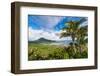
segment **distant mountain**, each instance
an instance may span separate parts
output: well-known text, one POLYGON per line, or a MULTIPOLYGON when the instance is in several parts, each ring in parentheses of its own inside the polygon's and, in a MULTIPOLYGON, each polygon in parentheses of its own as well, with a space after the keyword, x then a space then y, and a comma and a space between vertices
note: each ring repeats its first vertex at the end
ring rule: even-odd
POLYGON ((29 41, 29 43, 34 43, 38 44, 39 43, 43 43, 44 45, 44 43, 52 45, 70 45, 68 44, 72 41, 70 40, 64 40, 62 41, 50 40, 44 38, 40 38, 40 39, 33 41, 29 41))
POLYGON ((55 42, 57 42, 53 40, 49 40, 44 38, 40 38, 40 39, 33 41, 29 41, 31 44, 31 42, 38 43, 46 43, 55 42))

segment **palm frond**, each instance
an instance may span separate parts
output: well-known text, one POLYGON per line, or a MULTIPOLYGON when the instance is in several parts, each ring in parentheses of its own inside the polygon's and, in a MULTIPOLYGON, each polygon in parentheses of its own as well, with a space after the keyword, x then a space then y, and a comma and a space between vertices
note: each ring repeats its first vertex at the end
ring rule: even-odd
POLYGON ((65 37, 71 36, 70 35, 70 33, 64 32, 62 32, 60 36, 60 38, 65 37))
POLYGON ((79 22, 78 20, 76 24, 79 25, 88 20, 86 18, 82 18, 82 20, 81 18, 79 22))

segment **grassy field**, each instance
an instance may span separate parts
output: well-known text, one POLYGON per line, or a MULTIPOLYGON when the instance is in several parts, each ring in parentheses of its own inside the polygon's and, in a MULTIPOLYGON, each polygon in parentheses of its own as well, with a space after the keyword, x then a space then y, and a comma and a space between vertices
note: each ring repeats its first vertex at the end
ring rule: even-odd
POLYGON ((47 60, 62 59, 72 59, 83 58, 87 58, 88 57, 87 52, 87 48, 85 52, 84 50, 80 55, 80 52, 77 51, 76 53, 73 49, 74 48, 71 48, 67 46, 68 47, 58 45, 54 45, 39 43, 41 44, 37 43, 38 44, 34 43, 29 43, 28 48, 28 60, 47 60))

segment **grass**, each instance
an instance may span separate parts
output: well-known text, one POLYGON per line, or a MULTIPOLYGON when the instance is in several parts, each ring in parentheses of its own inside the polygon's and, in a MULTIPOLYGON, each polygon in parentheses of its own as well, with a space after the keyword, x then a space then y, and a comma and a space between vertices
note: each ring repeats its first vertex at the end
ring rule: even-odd
MULTIPOLYGON (((44 59, 42 60, 46 59, 56 59, 51 57, 53 57, 53 54, 57 54, 60 53, 60 55, 63 51, 64 53, 64 48, 60 46, 55 45, 51 45, 47 44, 48 45, 43 44, 39 44, 29 43, 29 50, 28 48, 29 52, 29 60, 34 60, 32 59, 36 60, 38 60, 33 58, 36 56, 40 56, 40 59, 44 59), (50 58, 48 58, 48 57, 49 57, 50 58)), ((58 59, 60 59, 61 58, 59 54, 59 58, 58 59)), ((57 56, 55 57, 57 58, 57 56)))
POLYGON ((34 60, 47 60, 62 59, 72 59, 83 58, 87 58, 88 57, 87 52, 87 48, 85 52, 84 50, 80 55, 80 52, 78 51, 75 53, 72 48, 71 48, 67 46, 68 47, 56 45, 45 44, 39 43, 41 44, 37 43, 38 44, 34 43, 29 43, 28 48, 28 60, 31 60, 29 61, 34 60))

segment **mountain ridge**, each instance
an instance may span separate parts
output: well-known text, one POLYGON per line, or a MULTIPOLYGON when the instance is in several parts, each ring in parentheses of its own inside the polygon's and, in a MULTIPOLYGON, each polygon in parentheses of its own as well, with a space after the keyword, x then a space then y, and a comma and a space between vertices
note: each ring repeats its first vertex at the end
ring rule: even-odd
POLYGON ((55 40, 51 40, 43 38, 38 38, 40 39, 33 41, 28 41, 30 42, 39 43, 43 43, 46 42, 44 43, 49 42, 57 42, 55 40))

